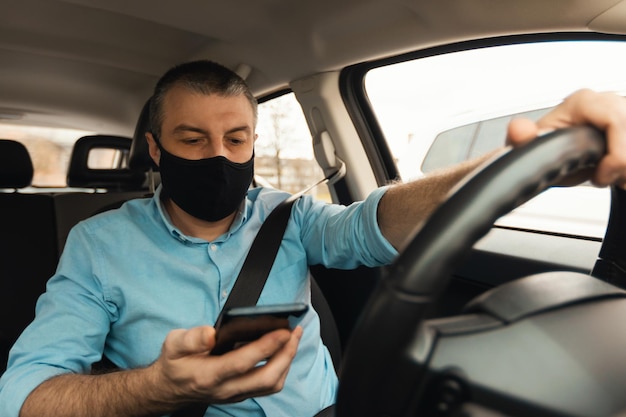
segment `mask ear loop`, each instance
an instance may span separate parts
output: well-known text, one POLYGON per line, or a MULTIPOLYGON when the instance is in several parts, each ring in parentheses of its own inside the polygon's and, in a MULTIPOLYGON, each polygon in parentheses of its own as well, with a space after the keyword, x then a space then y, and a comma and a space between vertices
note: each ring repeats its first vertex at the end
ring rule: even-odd
MULTIPOLYGON (((154 162, 149 165, 149 168, 147 174, 148 185, 148 189, 151 194, 154 194, 156 191, 157 183, 160 183, 160 174, 154 168, 154 162), (156 180, 158 175, 158 181, 156 180)), ((160 141, 157 135, 152 132, 150 132, 158 148, 162 151, 163 149, 161 145, 160 141)), ((150 155, 147 156, 151 159, 150 155)))
POLYGON ((159 175, 159 179, 160 181, 160 176, 151 166, 147 174, 148 176, 148 188, 150 193, 153 194, 156 192, 156 182, 157 184, 156 176, 159 175))

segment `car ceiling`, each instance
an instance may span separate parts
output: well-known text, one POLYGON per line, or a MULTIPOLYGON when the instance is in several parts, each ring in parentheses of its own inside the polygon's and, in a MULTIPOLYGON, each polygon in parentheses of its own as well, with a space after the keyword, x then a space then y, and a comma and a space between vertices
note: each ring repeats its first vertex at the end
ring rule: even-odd
POLYGON ((354 63, 463 40, 512 34, 563 31, 590 31, 626 33, 626 1, 608 0, 444 0, 436 1, 400 0, 181 0, 171 1, 136 0, 0 0, 0 121, 81 128, 102 133, 131 134, 138 114, 158 77, 172 65, 193 59, 210 58, 244 74, 255 94, 262 95, 285 87, 292 81, 318 72, 333 71, 354 63))

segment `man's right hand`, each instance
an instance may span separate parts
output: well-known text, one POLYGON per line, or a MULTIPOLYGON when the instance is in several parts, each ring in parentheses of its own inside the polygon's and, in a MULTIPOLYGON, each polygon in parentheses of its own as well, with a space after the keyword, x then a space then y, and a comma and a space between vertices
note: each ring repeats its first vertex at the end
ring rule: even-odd
POLYGON ((282 329, 268 333, 259 339, 223 355, 213 356, 208 354, 215 343, 215 330, 207 325, 186 330, 174 330, 168 334, 162 348, 161 356, 149 367, 96 375, 88 375, 68 373, 44 381, 27 397, 20 412, 20 417, 53 417, 83 415, 98 416, 122 415, 127 416, 147 416, 168 414, 192 402, 213 403, 228 403, 241 401, 248 398, 271 394, 281 390, 294 357, 302 334, 302 327, 296 327, 292 332, 282 329), (257 364, 267 359, 262 367, 257 364))
POLYGON ((175 402, 183 402, 197 401, 209 403, 228 403, 241 401, 248 398, 272 394, 282 389, 292 361, 295 356, 303 328, 297 327, 291 332, 283 329, 268 333, 257 340, 223 355, 215 356, 208 355, 215 344, 215 329, 209 325, 185 330, 173 330, 167 336, 163 345, 161 355, 151 368, 162 387, 168 390, 171 400, 175 402), (267 360, 263 366, 256 366, 261 362, 267 360))

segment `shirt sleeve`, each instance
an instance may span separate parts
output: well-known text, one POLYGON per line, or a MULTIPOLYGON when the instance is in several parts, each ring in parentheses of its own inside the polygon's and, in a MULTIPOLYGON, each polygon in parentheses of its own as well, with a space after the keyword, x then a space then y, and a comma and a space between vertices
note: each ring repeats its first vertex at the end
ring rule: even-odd
POLYGON ((7 370, 0 379, 0 415, 4 417, 17 417, 24 401, 33 389, 46 380, 63 373, 89 373, 91 364, 100 360, 104 342, 115 310, 105 300, 101 284, 92 272, 91 262, 94 252, 84 228, 79 227, 73 229, 68 238, 65 250, 56 273, 49 281, 45 292, 37 302, 35 319, 24 331, 11 350, 7 370))
POLYGON ((390 264, 398 253, 382 234, 377 219, 377 211, 379 202, 388 187, 383 187, 374 191, 363 201, 354 203, 349 206, 326 204, 309 198, 298 201, 293 211, 294 219, 300 224, 302 241, 305 247, 310 265, 321 264, 329 268, 351 269, 361 265, 372 267, 390 264))

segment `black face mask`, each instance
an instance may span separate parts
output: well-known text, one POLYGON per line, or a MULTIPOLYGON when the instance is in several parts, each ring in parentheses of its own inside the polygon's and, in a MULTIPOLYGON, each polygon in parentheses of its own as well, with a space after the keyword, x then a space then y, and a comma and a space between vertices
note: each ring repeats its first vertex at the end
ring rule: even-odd
POLYGON ((254 169, 254 156, 246 163, 235 163, 222 156, 196 160, 190 160, 178 157, 168 152, 159 144, 161 153, 159 166, 164 198, 170 198, 183 210, 194 217, 211 222, 220 220, 235 212, 243 200, 252 181, 254 169))

